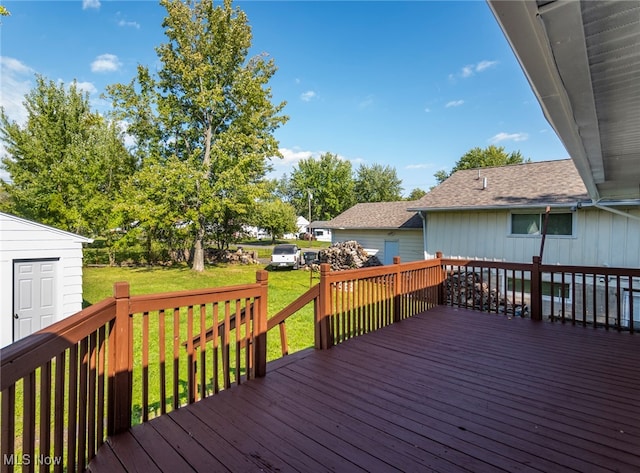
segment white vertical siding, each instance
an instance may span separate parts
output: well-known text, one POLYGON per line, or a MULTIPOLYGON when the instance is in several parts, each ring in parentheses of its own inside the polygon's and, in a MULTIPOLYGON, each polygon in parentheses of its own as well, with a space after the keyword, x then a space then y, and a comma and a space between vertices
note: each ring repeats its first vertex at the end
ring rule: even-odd
POLYGON ((40 224, 28 221, 6 214, 0 213, 0 348, 12 342, 13 326, 13 265, 15 260, 57 258, 57 283, 56 290, 59 297, 56 320, 60 320, 82 309, 82 243, 90 240, 40 224))
MULTIPOLYGON (((509 224, 510 212, 500 211, 456 212, 438 212, 428 213, 427 232, 427 250, 430 255, 441 250, 445 256, 465 258, 475 258, 516 262, 531 262, 533 256, 540 255, 541 236, 509 236, 509 224)), ((575 214, 575 235, 571 237, 547 236, 544 249, 543 262, 549 264, 597 266, 607 265, 613 267, 640 267, 640 221, 595 208, 583 208, 575 214)), ((624 210, 634 216, 640 216, 640 209, 624 210)))
POLYGON ((415 261, 424 259, 423 254, 423 242, 422 231, 418 229, 414 230, 342 230, 334 229, 332 233, 332 243, 354 240, 367 249, 377 249, 379 253, 375 254, 382 263, 384 260, 384 240, 397 240, 399 243, 399 256, 403 262, 415 261))

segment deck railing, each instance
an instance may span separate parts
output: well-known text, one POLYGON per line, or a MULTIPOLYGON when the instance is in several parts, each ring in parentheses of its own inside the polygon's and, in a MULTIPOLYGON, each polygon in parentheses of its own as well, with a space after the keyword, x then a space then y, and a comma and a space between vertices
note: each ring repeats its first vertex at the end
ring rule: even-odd
POLYGON ((546 320, 616 329, 633 332, 640 331, 640 269, 550 265, 541 263, 539 257, 534 257, 532 263, 508 263, 477 260, 441 259, 445 274, 442 300, 444 304, 475 310, 506 314, 510 316, 530 316, 537 320, 546 320))
POLYGON ((56 471, 83 471, 107 436, 128 429, 131 425, 199 400, 249 378, 266 375, 266 333, 279 327, 283 356, 287 354, 286 320, 309 303, 314 303, 316 349, 324 349, 443 304, 475 310, 542 319, 634 331, 640 329, 640 269, 601 268, 542 265, 538 258, 527 264, 436 258, 429 260, 378 267, 332 272, 327 264, 321 265, 320 281, 283 310, 267 320, 267 271, 257 271, 256 284, 132 297, 127 283, 116 283, 113 296, 0 351, 1 425, 2 472, 10 472, 20 463, 28 471, 47 462, 56 471))
POLYGON ((115 283, 114 296, 0 350, 1 430, 1 447, 0 472, 10 472, 18 465, 25 470, 83 471, 107 436, 128 429, 131 425, 216 392, 246 378, 264 376, 266 370, 267 294, 267 272, 258 270, 256 284, 130 297, 127 283, 115 283), (194 335, 210 327, 215 331, 222 323, 222 330, 206 342, 196 344, 194 335))
POLYGON ((401 264, 400 259, 396 257, 393 265, 341 271, 331 271, 328 264, 321 265, 319 307, 316 320, 316 347, 325 349, 349 339, 380 328, 429 309, 438 305, 443 273, 439 260, 428 260, 401 264))

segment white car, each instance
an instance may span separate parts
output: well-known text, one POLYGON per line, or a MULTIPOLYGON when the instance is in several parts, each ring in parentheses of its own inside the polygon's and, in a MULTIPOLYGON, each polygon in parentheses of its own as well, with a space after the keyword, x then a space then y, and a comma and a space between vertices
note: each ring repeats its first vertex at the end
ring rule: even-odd
POLYGON ((275 246, 272 253, 270 265, 275 268, 284 267, 289 267, 297 270, 301 262, 301 252, 298 246, 294 244, 281 244, 275 246))

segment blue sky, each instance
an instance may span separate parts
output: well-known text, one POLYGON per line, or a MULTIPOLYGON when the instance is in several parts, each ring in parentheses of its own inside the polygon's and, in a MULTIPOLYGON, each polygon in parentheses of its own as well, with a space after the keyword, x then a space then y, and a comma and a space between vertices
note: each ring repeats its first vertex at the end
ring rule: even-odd
MULTIPOLYGON (((440 169, 449 170, 468 149, 494 144, 537 161, 567 158, 568 154, 543 116, 542 111, 492 13, 485 1, 422 1, 400 2, 362 1, 255 1, 236 1, 247 14, 254 33, 252 54, 269 53, 279 69, 270 83, 275 101, 287 101, 284 113, 291 119, 276 133, 284 159, 274 161, 274 177, 290 171, 299 159, 331 152, 351 161, 355 170, 362 163, 394 166, 406 192, 417 187, 427 190, 436 183, 433 174, 440 169)), ((94 108, 105 113, 110 105, 99 97, 107 84, 131 81, 138 63, 153 67, 158 62, 154 48, 166 40, 161 25, 165 12, 155 1, 77 1, 4 1, 12 16, 1 19, 1 104, 12 118, 21 122, 26 115, 20 104, 33 85, 35 73, 68 84, 75 79, 89 94, 94 108)))

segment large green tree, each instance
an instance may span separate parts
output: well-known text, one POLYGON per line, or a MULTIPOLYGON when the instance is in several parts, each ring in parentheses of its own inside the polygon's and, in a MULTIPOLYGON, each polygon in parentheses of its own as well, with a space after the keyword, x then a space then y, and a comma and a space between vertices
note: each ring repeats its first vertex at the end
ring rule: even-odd
POLYGON ((382 202, 397 201, 402 199, 402 180, 398 178, 395 168, 379 164, 375 164, 368 166, 362 164, 357 168, 354 184, 355 200, 360 203, 365 202, 382 202))
POLYGON ((291 204, 283 202, 280 198, 271 200, 262 201, 257 204, 251 221, 258 227, 268 231, 271 236, 273 241, 287 233, 295 233, 297 230, 297 216, 294 208, 291 204))
POLYGON ((293 205, 299 215, 308 215, 309 199, 311 202, 311 220, 329 220, 355 204, 354 189, 354 182, 352 174, 351 163, 331 153, 325 153, 316 159, 312 157, 301 160, 291 173, 286 185, 289 202, 293 205))
POLYGON ((484 167, 500 166, 518 164, 525 162, 530 162, 530 159, 525 159, 519 151, 507 153, 503 147, 499 147, 491 145, 486 148, 475 147, 464 154, 456 163, 450 173, 443 170, 438 171, 434 175, 438 183, 442 182, 455 172, 459 170, 470 169, 474 169, 484 167))
POLYGON ((122 142, 121 134, 116 125, 91 111, 87 94, 83 94, 73 82, 68 88, 62 83, 55 83, 37 75, 35 87, 24 97, 28 117, 23 125, 13 121, 1 110, 0 115, 0 134, 7 152, 1 161, 11 179, 0 183, 5 197, 1 202, 4 210, 66 230, 92 236, 100 236, 108 232, 112 202, 119 193, 122 182, 134 171, 134 161, 122 142))
MULTIPOLYGON (((260 183, 270 166, 269 158, 279 155, 277 142, 272 133, 287 120, 280 113, 285 103, 274 105, 268 83, 276 70, 274 62, 263 56, 247 57, 253 36, 246 15, 229 0, 215 7, 212 0, 198 1, 161 0, 168 13, 163 23, 167 41, 156 49, 158 56, 157 74, 152 74, 147 67, 139 66, 137 77, 128 84, 118 84, 107 89, 114 103, 116 116, 129 124, 128 131, 136 140, 138 158, 165 167, 170 174, 179 162, 188 169, 194 187, 188 198, 180 199, 180 222, 169 221, 177 212, 169 212, 163 226, 179 225, 187 228, 193 245, 193 270, 204 270, 204 247, 207 236, 214 238, 219 246, 226 247, 260 193, 260 183)), ((157 195, 164 186, 161 174, 156 181, 147 183, 160 189, 150 194, 157 195)))

